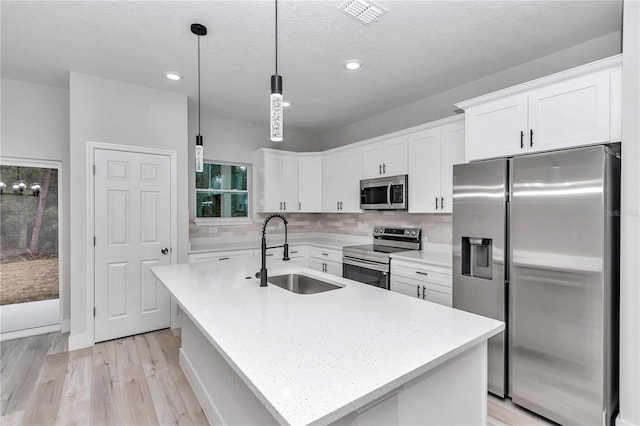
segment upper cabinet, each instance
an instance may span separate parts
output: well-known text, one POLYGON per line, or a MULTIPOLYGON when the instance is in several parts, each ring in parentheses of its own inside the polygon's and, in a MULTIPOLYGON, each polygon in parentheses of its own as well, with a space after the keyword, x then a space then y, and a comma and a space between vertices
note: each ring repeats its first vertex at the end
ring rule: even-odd
POLYGON ((362 154, 363 158, 363 177, 364 179, 407 174, 408 170, 407 136, 399 136, 390 139, 371 143, 364 145, 362 154))
POLYGON ((408 136, 409 178, 409 213, 452 213, 452 181, 453 165, 464 163, 465 131, 464 121, 460 119, 448 124, 417 132, 408 136))
POLYGON ((466 122, 466 159, 470 161, 587 145, 619 141, 619 107, 621 92, 618 82, 621 59, 619 55, 613 57, 460 103, 455 105, 465 110, 466 122))
POLYGON ((331 152, 323 157, 323 212, 337 212, 346 213, 361 212, 360 205, 360 181, 362 178, 363 153, 361 148, 356 148, 331 152))
POLYGON ((254 164, 256 212, 295 212, 299 210, 298 197, 298 159, 297 154, 263 149, 254 152, 254 164))
POLYGON ((298 157, 298 212, 322 212, 323 205, 322 200, 323 193, 322 189, 323 185, 323 159, 322 155, 316 154, 310 155, 301 153, 298 157))

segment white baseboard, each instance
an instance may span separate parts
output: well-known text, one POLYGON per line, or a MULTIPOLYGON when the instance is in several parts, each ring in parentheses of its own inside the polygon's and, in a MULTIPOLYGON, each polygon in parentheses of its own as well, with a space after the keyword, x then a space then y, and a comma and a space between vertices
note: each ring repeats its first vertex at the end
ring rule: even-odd
POLYGON ((9 332, 4 333, 0 334, 0 341, 4 341, 44 334, 55 332, 61 330, 60 324, 54 324, 54 325, 32 328, 28 329, 9 332))
POLYGON ((620 415, 618 415, 615 420, 615 425, 618 426, 638 426, 638 423, 633 423, 624 419, 621 418, 620 415))
POLYGON ((68 343, 69 351, 86 348, 86 347, 90 347, 94 345, 93 337, 86 333, 80 334, 70 334, 68 343))

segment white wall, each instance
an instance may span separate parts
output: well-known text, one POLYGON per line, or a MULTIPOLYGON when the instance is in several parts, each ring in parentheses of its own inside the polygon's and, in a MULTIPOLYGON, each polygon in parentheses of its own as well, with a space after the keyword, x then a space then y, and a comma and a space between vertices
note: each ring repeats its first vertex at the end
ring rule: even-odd
POLYGON ((71 168, 70 172, 71 253, 73 261, 71 267, 71 332, 69 344, 71 350, 92 345, 94 337, 92 308, 94 304, 91 298, 93 282, 89 282, 87 275, 87 259, 91 254, 86 251, 87 243, 94 236, 87 233, 87 208, 89 201, 86 196, 88 177, 86 173, 86 151, 87 141, 140 146, 172 150, 177 151, 178 200, 178 261, 185 262, 188 246, 188 188, 187 143, 188 131, 187 100, 186 96, 71 72, 70 77, 70 152, 71 168))
POLYGON ((455 103, 531 80, 620 53, 621 48, 619 31, 512 68, 429 97, 339 128, 329 130, 321 135, 320 142, 323 150, 367 139, 451 116, 456 114, 455 103))
POLYGON ((60 246, 62 262, 62 274, 61 299, 63 318, 63 331, 67 331, 70 314, 70 278, 69 214, 69 94, 68 90, 1 78, 1 117, 0 156, 7 157, 60 161, 62 165, 59 177, 60 192, 59 197, 64 214, 61 225, 63 232, 60 246))
MULTIPOLYGON (((310 135, 287 130, 285 121, 284 141, 279 143, 270 142, 269 126, 227 119, 203 113, 201 119, 201 133, 203 137, 204 155, 205 159, 210 160, 251 163, 251 152, 262 147, 303 152, 313 151, 317 150, 319 137, 315 135, 310 135)), ((198 131, 197 113, 189 113, 189 159, 188 163, 189 177, 189 203, 190 219, 193 220, 195 213, 195 137, 198 131)), ((269 113, 265 106, 265 114, 269 113)))
POLYGON ((626 0, 624 4, 623 38, 623 54, 622 155, 621 277, 621 312, 620 403, 619 425, 640 425, 640 261, 640 73, 640 2, 626 0))

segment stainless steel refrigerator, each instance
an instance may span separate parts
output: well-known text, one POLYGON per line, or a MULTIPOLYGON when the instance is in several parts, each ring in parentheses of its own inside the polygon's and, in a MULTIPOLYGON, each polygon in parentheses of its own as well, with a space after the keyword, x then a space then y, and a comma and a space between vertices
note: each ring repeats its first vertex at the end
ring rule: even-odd
POLYGON ((501 397, 510 396, 513 402, 561 424, 612 424, 618 408, 619 213, 620 175, 619 145, 579 148, 454 166, 453 225, 453 307, 507 322, 506 331, 489 340, 489 391, 501 397))

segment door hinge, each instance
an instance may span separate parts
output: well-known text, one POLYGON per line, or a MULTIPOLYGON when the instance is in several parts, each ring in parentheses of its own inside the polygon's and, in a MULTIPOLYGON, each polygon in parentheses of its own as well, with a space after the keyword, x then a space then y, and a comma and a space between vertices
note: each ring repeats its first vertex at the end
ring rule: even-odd
POLYGON ((93 245, 96 246, 96 238, 94 235, 93 240, 93 245))
POLYGON ((96 309, 94 306, 93 311, 93 316, 95 319, 96 313, 96 309))
POLYGON ((93 165, 93 175, 96 175, 96 165, 93 165))

